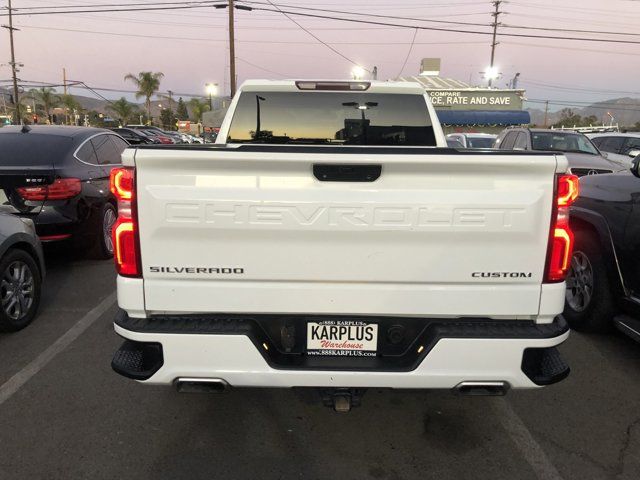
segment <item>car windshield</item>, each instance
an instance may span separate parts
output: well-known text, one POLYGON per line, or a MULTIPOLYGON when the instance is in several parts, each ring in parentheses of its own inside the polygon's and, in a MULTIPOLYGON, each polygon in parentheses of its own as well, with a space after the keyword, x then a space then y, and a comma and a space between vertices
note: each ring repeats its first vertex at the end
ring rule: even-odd
POLYGON ((560 132, 553 132, 532 132, 532 146, 533 150, 539 150, 582 153, 598 155, 598 151, 588 138, 581 134, 560 132))
POLYGON ((467 143, 469 148, 492 148, 494 142, 494 138, 490 137, 467 137, 467 143))
POLYGON ((232 120, 227 141, 229 143, 313 144, 435 146, 435 137, 424 96, 416 94, 383 94, 348 92, 242 92, 232 120))

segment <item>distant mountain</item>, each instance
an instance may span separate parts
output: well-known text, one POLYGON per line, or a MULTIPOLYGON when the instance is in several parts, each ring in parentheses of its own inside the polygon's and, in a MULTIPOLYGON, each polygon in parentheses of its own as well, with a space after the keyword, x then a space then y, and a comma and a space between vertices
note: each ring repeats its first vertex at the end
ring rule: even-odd
POLYGON ((613 121, 621 126, 631 126, 640 121, 640 99, 628 97, 624 97, 596 103, 580 110, 579 114, 583 116, 588 116, 592 115, 599 119, 605 119, 606 124, 611 120, 607 113, 608 111, 614 117, 613 121))
MULTIPOLYGON (((619 98, 597 102, 582 108, 576 108, 570 107, 574 112, 582 117, 594 116, 598 119, 598 123, 608 123, 612 120, 607 113, 608 111, 613 117, 613 122, 621 126, 632 127, 636 122, 640 122, 640 99, 628 97, 619 98)), ((544 110, 537 108, 530 108, 529 111, 531 118, 531 123, 540 126, 544 125, 544 110)), ((559 112, 548 112, 548 125, 554 124, 560 120, 559 112)))
MULTIPOLYGON (((544 110, 536 108, 526 109, 530 114, 531 120, 531 124, 540 127, 544 125, 545 114, 544 110)), ((559 114, 556 112, 548 112, 547 117, 547 125, 553 124, 559 120, 559 114)))
POLYGON ((100 113, 105 114, 109 112, 105 109, 109 102, 103 100, 85 96, 79 95, 73 95, 74 99, 81 105, 83 109, 90 110, 94 110, 100 113))

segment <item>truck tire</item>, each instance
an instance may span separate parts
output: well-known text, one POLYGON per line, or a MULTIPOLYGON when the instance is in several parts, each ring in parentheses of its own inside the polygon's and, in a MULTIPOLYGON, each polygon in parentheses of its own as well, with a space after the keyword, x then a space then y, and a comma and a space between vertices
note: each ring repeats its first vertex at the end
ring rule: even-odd
POLYGON ((571 328, 579 331, 601 333, 610 330, 612 326, 612 319, 616 311, 610 284, 600 244, 593 234, 587 231, 576 232, 576 241, 567 280, 564 315, 571 328))
POLYGON ((25 251, 20 249, 10 249, 0 261, 0 332, 13 332, 23 329, 33 321, 39 307, 41 291, 41 273, 33 257, 25 251))

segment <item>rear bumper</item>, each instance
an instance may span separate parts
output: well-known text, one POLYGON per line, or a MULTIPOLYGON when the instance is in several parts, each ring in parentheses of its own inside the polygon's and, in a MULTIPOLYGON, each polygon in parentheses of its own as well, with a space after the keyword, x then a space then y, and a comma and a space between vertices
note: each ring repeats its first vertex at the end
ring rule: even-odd
POLYGON ((134 319, 121 312, 116 319, 115 331, 127 340, 113 358, 112 366, 116 372, 145 383, 171 385, 179 378, 220 379, 234 387, 369 387, 406 389, 450 389, 464 382, 506 382, 510 388, 532 388, 557 382, 568 376, 569 368, 561 359, 555 347, 568 338, 568 327, 562 317, 557 317, 552 324, 540 325, 527 321, 501 321, 477 319, 463 321, 423 319, 423 329, 409 339, 410 347, 401 355, 384 355, 376 359, 309 357, 302 352, 292 352, 296 347, 285 349, 264 325, 273 321, 261 319, 252 325, 252 321, 259 317, 242 318, 213 316, 180 316, 134 319))

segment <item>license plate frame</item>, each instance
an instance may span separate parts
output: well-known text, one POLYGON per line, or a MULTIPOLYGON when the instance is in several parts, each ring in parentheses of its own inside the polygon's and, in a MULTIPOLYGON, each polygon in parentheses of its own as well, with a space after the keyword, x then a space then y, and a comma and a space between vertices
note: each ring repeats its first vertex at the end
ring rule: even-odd
POLYGON ((324 320, 322 321, 308 321, 306 329, 306 351, 308 355, 318 356, 376 357, 378 349, 378 323, 355 320, 324 320))

